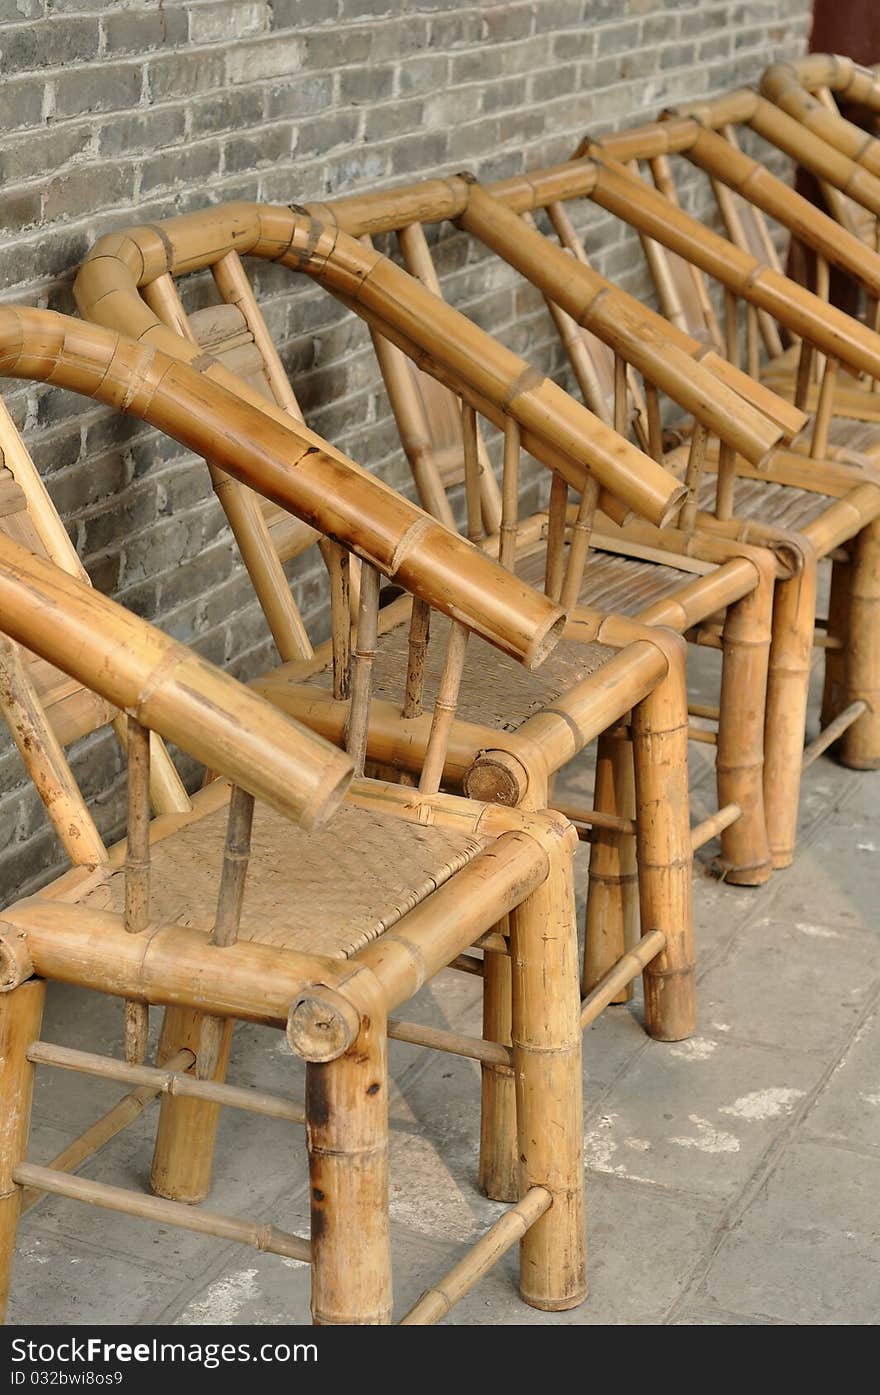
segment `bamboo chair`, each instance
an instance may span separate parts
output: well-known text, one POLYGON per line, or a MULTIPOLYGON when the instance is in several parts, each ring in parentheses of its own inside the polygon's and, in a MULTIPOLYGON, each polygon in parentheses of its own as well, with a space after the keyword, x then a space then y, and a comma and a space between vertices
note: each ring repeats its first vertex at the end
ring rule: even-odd
MULTIPOLYGON (((19 750, 73 866, 42 892, 5 909, 0 940, 2 1298, 7 1293, 19 1213, 48 1193, 244 1243, 311 1265, 315 1322, 388 1323, 391 1295, 387 1186, 387 1038, 397 1038, 475 1059, 516 1080, 517 1202, 403 1321, 436 1322, 516 1240, 521 1240, 522 1296, 535 1307, 574 1307, 585 1296, 580 1049, 582 1012, 597 1014, 624 979, 664 953, 663 933, 650 934, 583 1010, 579 1000, 571 864, 575 834, 561 817, 480 805, 438 793, 429 779, 418 792, 358 778, 338 809, 359 760, 357 665, 352 686, 349 757, 267 704, 265 700, 90 588, 12 424, 5 419, 0 536, 0 703, 19 750), (305 1125, 310 1160, 312 1239, 185 1204, 203 1199, 209 1185, 213 1134, 222 1104, 305 1125), (512 966, 511 1046, 428 1029, 388 1016, 443 967, 483 973, 484 960, 464 952, 476 945, 512 966), (46 1167, 26 1161, 34 1067, 70 1070, 125 1083, 132 1091, 46 1167), (63 745, 111 720, 123 721, 129 785, 127 842, 105 848, 64 755, 63 745), (103 1057, 38 1039, 46 978, 73 983, 125 999, 125 1059, 103 1057), (226 1085, 224 1075, 235 1020, 280 1027, 308 1068, 305 1103, 226 1085), (72 1174, 158 1094, 163 1098, 152 1173, 153 1198, 72 1174), (223 777, 151 819, 151 766, 170 739, 223 777), (156 1066, 144 1065, 150 1003, 168 1008, 156 1066)), ((269 476, 275 425, 179 363, 48 311, 0 311, 0 371, 76 387, 172 428, 179 441, 215 433, 218 457, 251 481, 269 476)), ((507 585, 507 623, 521 652, 547 646, 546 623, 558 608, 507 585)), ((363 663, 374 618, 362 599, 373 587, 365 572, 355 657, 363 663)), ((445 710, 438 704, 426 768, 449 733, 445 710)), ((423 516, 410 566, 443 530, 423 516)), ((303 432, 282 431, 289 460, 303 449, 303 432)), ((455 633, 484 605, 464 597, 455 633)), ((340 459, 332 462, 343 485, 359 479, 340 459)), ((448 534, 458 564, 474 549, 448 534)), ((498 565, 476 553, 484 581, 498 565)))
MULTIPOLYGON (((725 808, 691 833, 688 827, 686 709, 680 641, 669 632, 583 607, 568 621, 565 643, 544 667, 538 683, 497 660, 483 645, 453 655, 459 702, 442 766, 431 769, 433 788, 442 781, 476 798, 531 808, 547 807, 553 773, 601 735, 599 808, 574 810, 597 844, 582 985, 586 1004, 638 943, 638 917, 619 891, 637 879, 642 927, 682 932, 680 967, 667 963, 662 1015, 649 985, 646 1028, 653 1036, 676 1039, 693 1031, 691 888, 692 847, 724 829, 744 808, 763 839, 763 821, 747 800, 760 786, 760 774, 738 787, 744 805, 725 808), (663 799, 657 804, 657 751, 667 769, 663 799)), ((244 252, 278 254, 279 231, 267 236, 283 216, 285 246, 319 249, 313 273, 324 277, 325 248, 373 269, 367 286, 388 273, 394 293, 377 300, 376 318, 398 311, 425 361, 464 398, 465 474, 472 536, 480 537, 495 495, 479 442, 475 407, 505 426, 506 483, 495 543, 506 563, 516 523, 517 475, 521 445, 584 489, 583 458, 607 481, 658 516, 657 485, 662 484, 664 514, 683 493, 657 466, 403 273, 354 240, 296 231, 301 215, 240 205, 162 224, 160 243, 153 230, 135 230, 98 244, 77 278, 77 298, 83 313, 138 333, 144 343, 167 346, 284 421, 299 410, 239 259, 244 252), (225 304, 187 318, 171 276, 209 264, 225 304)), ((427 649, 424 612, 402 597, 379 611, 371 644, 374 699, 363 731, 363 756, 410 781, 426 779, 428 723, 421 702, 446 687, 446 666, 434 643, 427 649), (402 671, 408 671, 400 707, 402 671)), ((339 601, 332 642, 287 663, 258 682, 258 691, 326 736, 344 742, 348 712, 340 656, 347 642, 344 588, 330 561, 331 597, 339 601)), ((480 1179, 488 1195, 509 1199, 514 1188, 511 1082, 486 1067, 483 1100, 486 1125, 480 1179)), ((258 544, 222 481, 220 493, 267 615, 295 605, 286 581, 268 589, 253 559, 272 555, 275 547, 258 544)), ((486 1031, 499 1041, 507 1038, 509 985, 503 963, 491 959, 484 982, 486 1031)), ((735 585, 760 610, 770 595, 761 559, 742 563, 735 585)), ((763 690, 761 646, 747 650, 733 621, 728 630, 729 647, 750 667, 756 704, 763 690)), ((744 413, 744 435, 758 422, 752 450, 778 434, 754 413, 744 413)), ((739 864, 758 880, 765 876, 763 845, 754 860, 740 855, 739 864)), ((568 557, 568 589, 583 562, 586 547, 568 557)), ((581 510, 579 534, 587 542, 590 512, 581 510)), ((682 592, 695 573, 692 560, 680 574, 682 592)), ((625 983, 614 990, 614 1001, 632 996, 625 983)), ((284 257, 294 266, 300 253, 289 250, 284 257)))
POLYGON ((862 109, 875 126, 880 107, 880 90, 876 71, 841 55, 811 54, 796 62, 772 65, 762 75, 759 92, 802 128, 802 134, 793 138, 806 157, 794 156, 815 174, 829 213, 846 229, 876 251, 880 234, 880 207, 877 182, 880 172, 876 141, 865 138, 871 134, 851 120, 839 109, 842 102, 849 108, 862 109), (851 189, 849 165, 857 166, 851 189), (829 153, 829 149, 845 157, 845 164, 829 153))
MULTIPOLYGON (((794 845, 797 787, 801 768, 842 737, 842 759, 858 769, 880 765, 880 726, 875 715, 878 682, 868 617, 876 590, 875 552, 880 493, 872 460, 863 452, 839 462, 824 460, 831 420, 831 393, 839 360, 860 372, 880 370, 880 341, 872 332, 696 222, 603 149, 573 163, 569 183, 650 238, 723 282, 733 327, 737 296, 774 316, 831 360, 823 401, 810 426, 810 459, 795 451, 778 451, 757 469, 744 460, 721 453, 704 463, 718 472, 715 487, 703 480, 698 498, 700 527, 729 535, 750 528, 752 538, 793 547, 803 558, 797 578, 777 584, 765 731, 765 808, 775 865, 786 865, 794 845), (820 634, 819 644, 833 651, 828 664, 822 734, 802 751, 814 618, 817 559, 828 556, 848 567, 842 544, 852 556, 850 579, 839 569, 829 635, 820 634)), ((511 237, 504 239, 504 255, 575 317, 579 312, 578 290, 565 263, 547 253, 542 262, 511 237)), ((613 137, 615 152, 633 160, 645 141, 666 139, 651 127, 613 137)), ((500 251, 501 237, 481 214, 479 236, 500 251)), ((870 426, 862 424, 861 444, 870 446, 870 426)), ((538 205, 542 176, 534 177, 538 205)), ((686 469, 686 452, 680 452, 681 468, 686 469)), ((673 338, 683 332, 673 325, 673 338)))
MULTIPOLYGON (((437 792, 443 772, 472 768, 486 747, 487 729, 460 718, 458 692, 467 630, 485 641, 528 666, 540 662, 558 640, 564 615, 554 601, 533 591, 488 556, 356 467, 291 418, 276 421, 154 347, 139 347, 103 329, 37 311, 0 312, 0 372, 44 378, 91 393, 143 416, 192 448, 207 453, 226 483, 244 485, 253 501, 263 496, 347 543, 366 562, 353 645, 346 598, 346 557, 335 547, 327 550, 331 575, 332 640, 315 654, 314 669, 325 673, 331 691, 307 690, 334 717, 333 735, 346 743, 360 769, 366 758, 369 732, 389 762, 400 748, 409 753, 400 761, 419 781, 419 797, 437 792), (394 625, 394 607, 407 618, 409 656, 397 668, 396 703, 371 699, 379 665, 373 662, 377 631, 394 625), (435 631, 451 619, 439 681, 432 691, 426 641, 428 607, 435 609, 435 631), (378 570, 416 594, 411 607, 405 597, 378 613, 378 570)), ((665 644, 624 622, 585 611, 573 631, 592 671, 548 712, 523 724, 528 737, 521 750, 538 767, 563 734, 572 752, 632 712, 637 819, 596 815, 602 833, 636 841, 644 928, 660 930, 664 940, 624 941, 609 928, 604 959, 586 962, 582 1019, 585 1027, 643 971, 646 1029, 657 1038, 676 1039, 693 1031, 695 1017, 684 689, 674 636, 665 644)), ((483 1060, 482 1181, 492 1196, 518 1199, 513 1076, 497 1061, 483 1060)), ((486 1028, 505 1048, 509 1037, 510 971, 497 943, 483 970, 486 1028)), ((172 1199, 197 1199, 207 1187, 191 1180, 198 1168, 183 1145, 163 1168, 163 1186, 172 1199)), ((192 1039, 186 1021, 170 1023, 163 1048, 172 1053, 192 1039)), ((523 684, 515 696, 528 714, 542 699, 523 684)), ((288 684, 271 674, 261 683, 286 703, 288 684)), ((68 537, 53 514, 56 529, 70 553, 68 537)), ((484 645, 482 663, 491 662, 493 650, 484 645)))
MULTIPOLYGON (((591 193, 600 174, 597 162, 582 160, 483 189, 463 177, 372 195, 360 195, 314 210, 347 234, 382 233, 418 220, 428 222, 450 218, 505 258, 543 291, 551 302, 578 377, 593 409, 625 425, 632 412, 623 406, 634 375, 624 372, 627 362, 646 378, 645 407, 639 418, 644 443, 661 453, 656 391, 659 386, 694 415, 702 430, 694 433, 695 448, 684 472, 691 489, 675 535, 668 528, 646 532, 643 524, 629 522, 615 533, 614 545, 624 551, 649 547, 655 555, 664 548, 678 555, 711 546, 703 539, 694 542, 694 528, 725 540, 732 556, 744 542, 762 544, 778 553, 774 635, 770 656, 772 708, 765 725, 764 800, 773 865, 787 866, 793 855, 801 764, 812 761, 839 733, 839 726, 830 730, 804 754, 803 746, 816 584, 816 560, 810 545, 786 527, 730 517, 734 463, 761 479, 768 468, 771 450, 782 435, 795 438, 807 419, 704 343, 672 325, 611 286, 588 267, 583 249, 569 241, 566 255, 516 217, 547 206, 560 223, 565 219, 565 200, 591 193), (763 454, 750 454, 738 436, 738 411, 749 404, 759 405, 776 429, 763 454), (703 473, 714 466, 718 479, 715 513, 708 513, 703 473), (615 353, 615 367, 603 375, 605 364, 592 353, 600 338, 615 353), (715 464, 707 447, 709 433, 719 433, 721 444, 715 464)), ((785 454, 789 478, 798 482, 805 472, 803 459, 785 454)), ((696 637, 717 643, 718 628, 702 626, 696 637)), ((865 709, 850 703, 847 719, 851 722, 865 709)), ((772 456, 772 479, 780 477, 779 454, 772 456)), ((735 720, 726 727, 731 736, 740 734, 735 720)), ((783 489, 778 491, 783 504, 790 502, 783 489)))
MULTIPOLYGON (((682 536, 681 555, 652 554, 650 547, 636 547, 637 557, 612 555, 615 538, 591 531, 596 490, 587 490, 580 507, 569 507, 566 480, 555 473, 550 508, 524 520, 518 516, 519 439, 510 429, 506 438, 503 493, 498 487, 475 416, 448 387, 420 368, 384 336, 374 331, 374 345, 404 446, 424 505, 450 527, 456 524, 447 491, 465 483, 468 537, 500 553, 501 560, 568 608, 575 604, 617 610, 648 623, 681 630, 728 608, 724 637, 725 705, 732 714, 720 737, 719 812, 695 834, 695 846, 721 832, 721 865, 729 881, 760 885, 770 873, 761 784, 763 717, 760 695, 765 688, 774 560, 747 546, 703 539, 701 549, 682 536), (736 695, 745 689, 758 695, 748 707, 736 695)), ((232 252, 212 268, 223 303, 186 314, 167 274, 142 286, 142 294, 170 327, 175 327, 253 390, 301 419, 301 413, 239 258, 232 252)), ((633 816, 631 790, 615 795, 614 784, 631 785, 630 754, 610 733, 602 739, 600 811, 633 816)), ((604 925, 611 913, 607 902, 619 885, 618 848, 594 829, 590 924, 604 925), (600 867, 606 858, 613 864, 607 875, 600 867)), ((468 791, 485 798, 544 800, 548 795, 512 783, 510 763, 498 753, 466 776, 468 791)), ((498 675, 482 666, 465 672, 468 697, 475 712, 493 711, 509 726, 511 715, 498 691, 498 675)), ((403 229, 400 241, 412 260, 409 268, 433 294, 440 294, 424 235, 417 223, 403 229)), ((559 807, 587 830, 592 811, 562 803, 559 807)), ((266 521, 281 562, 289 558, 272 517, 266 521)), ((252 558, 257 551, 245 536, 241 551, 252 558)), ((598 417, 620 429, 601 403, 598 417)), ((186 265, 200 254, 189 246, 186 265)), ((306 721, 317 715, 303 708, 306 721)))

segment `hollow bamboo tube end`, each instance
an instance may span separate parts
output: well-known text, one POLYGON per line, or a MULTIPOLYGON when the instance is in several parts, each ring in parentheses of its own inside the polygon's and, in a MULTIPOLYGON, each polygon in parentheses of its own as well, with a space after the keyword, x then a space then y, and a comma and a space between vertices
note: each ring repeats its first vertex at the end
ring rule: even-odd
POLYGON ((315 788, 307 811, 300 819, 300 827, 307 831, 311 831, 321 826, 329 820, 339 807, 351 783, 354 771, 348 756, 344 752, 333 753, 332 748, 328 753, 325 777, 315 788))
POLYGON ((467 797, 483 803, 501 804, 510 807, 519 807, 527 793, 529 781, 527 769, 515 756, 503 750, 487 750, 480 753, 465 775, 462 786, 467 797))
POLYGON ((314 985, 294 1003, 289 1012, 286 1033, 288 1042, 292 1050, 304 1059, 316 1063, 325 1063, 337 1059, 350 1047, 357 1037, 361 1026, 359 1014, 352 1004, 340 994, 321 985, 314 985))
POLYGON ((32 976, 34 971, 27 944, 26 931, 20 927, 8 924, 0 926, 0 992, 10 992, 32 976))
POLYGON ((657 525, 662 528, 672 524, 677 517, 679 512, 687 497, 688 489, 683 483, 680 488, 671 494, 664 512, 657 525))
POLYGON ((532 670, 538 668, 552 652, 562 637, 567 622, 565 613, 561 610, 556 612, 546 624, 537 628, 526 649, 523 661, 527 669, 532 670))

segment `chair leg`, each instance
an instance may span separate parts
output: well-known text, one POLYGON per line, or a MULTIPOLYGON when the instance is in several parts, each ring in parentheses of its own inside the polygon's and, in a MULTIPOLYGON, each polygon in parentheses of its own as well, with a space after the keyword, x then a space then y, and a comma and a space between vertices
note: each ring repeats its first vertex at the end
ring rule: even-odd
MULTIPOLYGON (((479 1186, 490 1199, 514 1203, 519 1197, 519 1168, 516 1135, 516 1102, 513 1070, 507 1066, 484 1064, 481 1069, 481 1125, 479 1175, 479 1186)), ((483 1034, 485 1039, 509 1045, 511 1040, 511 968, 509 954, 487 951, 484 955, 483 1002, 483 1034)))
MULTIPOLYGON (((161 1102, 150 1180, 151 1188, 155 1194, 173 1200, 194 1204, 202 1202, 210 1191, 214 1146, 221 1107, 198 1100, 163 1094, 161 1102)), ((168 1008, 165 1014, 157 1058, 159 1066, 184 1047, 198 1054, 203 1015, 190 1009, 168 1008)), ((234 1024, 230 1020, 224 1028, 214 1080, 222 1082, 225 1077, 234 1024)))
POLYGON ((765 721, 764 766, 764 799, 768 836, 774 869, 791 865, 794 853, 816 608, 817 560, 813 551, 805 549, 802 569, 796 576, 776 583, 765 721))
POLYGON ((757 886, 765 883, 773 871, 764 812, 763 782, 765 709, 772 626, 773 582, 769 572, 755 590, 728 608, 723 633, 723 663, 716 763, 716 776, 719 808, 735 802, 742 810, 742 816, 721 834, 721 862, 726 880, 739 885, 757 886))
POLYGON ((669 664, 665 678, 634 708, 632 725, 637 811, 637 849, 642 933, 659 928, 666 936, 665 950, 644 969, 645 1024, 648 1034, 660 1040, 682 1040, 694 1032, 696 1024, 695 962, 692 915, 692 864, 688 787, 688 724, 684 643, 678 636, 657 631, 669 664))
POLYGON ((0 994, 0 1134, 0 1320, 4 1317, 8 1298, 21 1202, 21 1189, 13 1180, 13 1170, 26 1157, 33 1087, 34 1066, 27 1060, 27 1051, 39 1037, 45 996, 45 981, 38 979, 30 979, 9 993, 0 994))
POLYGON ((513 992, 513 1051, 516 1086, 521 1195, 536 1185, 548 1189, 553 1203, 522 1239, 520 1257, 520 1292, 527 1304, 545 1311, 575 1308, 587 1295, 584 1207, 583 1124, 577 942, 572 870, 572 839, 553 850, 548 879, 510 915, 513 992))
MULTIPOLYGON (((581 992, 586 995, 622 955, 637 942, 639 934, 638 873, 634 838, 595 828, 591 836, 581 992)), ((628 818, 635 818, 635 799, 632 745, 626 728, 616 728, 602 734, 598 740, 594 806, 598 810, 628 818)), ((632 985, 628 985, 613 1001, 622 1004, 632 997, 632 985)))
POLYGON ((387 1020, 379 1002, 363 1018, 360 1033, 345 1054, 328 1063, 307 1062, 306 1087, 307 1135, 310 1177, 312 1260, 312 1312, 315 1325, 384 1325, 391 1321, 392 1287, 388 1198, 388 1151, 387 1020))
POLYGON ((847 731, 842 742, 841 757, 843 763, 851 768, 869 770, 880 768, 880 617, 880 520, 875 520, 862 529, 853 546, 849 603, 848 643, 846 649, 846 706, 859 698, 868 704, 868 709, 847 731))
POLYGON ((848 556, 846 561, 836 561, 832 563, 827 637, 841 643, 841 649, 827 649, 825 653, 825 665, 821 719, 821 727, 826 727, 846 705, 846 650, 849 628, 849 598, 851 579, 851 561, 848 556))

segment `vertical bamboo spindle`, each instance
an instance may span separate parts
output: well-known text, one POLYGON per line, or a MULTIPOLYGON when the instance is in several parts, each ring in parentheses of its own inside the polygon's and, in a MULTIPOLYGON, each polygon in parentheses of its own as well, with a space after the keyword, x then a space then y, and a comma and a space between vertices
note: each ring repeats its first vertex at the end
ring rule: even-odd
POLYGON ((430 636, 430 606, 418 597, 413 598, 408 643, 408 658, 405 690, 402 715, 405 719, 418 717, 421 713, 422 709, 427 652, 430 636))
MULTIPOLYGON (((209 942, 224 948, 237 942, 251 847, 251 835, 255 802, 253 796, 236 785, 231 791, 226 837, 215 921, 209 942)), ((210 1080, 214 1078, 222 1052, 226 1022, 223 1018, 207 1016, 203 1019, 197 1061, 198 1079, 210 1080)))
MULTIPOLYGON (((634 837, 595 827, 591 835, 583 965, 581 987, 583 997, 588 994, 626 951, 634 947, 639 935, 638 875, 634 837)), ((624 727, 607 730, 598 738, 594 802, 598 810, 634 821, 636 815, 633 756, 628 730, 624 727)), ((630 984, 611 1001, 619 1003, 628 1001, 634 992, 630 984)))
POLYGON ((347 550, 328 539, 323 539, 319 545, 328 572, 330 584, 332 660, 333 668, 333 694, 335 699, 341 700, 349 698, 351 687, 351 610, 350 587, 350 558, 347 550))
POLYGON ((826 454, 838 374, 839 362, 836 358, 826 357, 822 373, 809 453, 812 459, 822 459, 826 454))
POLYGON ((814 351, 812 343, 805 338, 801 342, 799 353, 795 384, 794 404, 801 411, 805 411, 808 398, 814 351))
POLYGON ((466 654, 468 631, 463 625, 453 622, 450 629, 443 671, 441 677, 418 790, 426 795, 440 790, 449 738, 454 720, 466 654))
POLYGON ((509 414, 505 419, 502 488, 502 509, 499 558, 501 565, 510 570, 514 570, 517 538, 519 503, 520 432, 518 423, 509 414))
POLYGON ((716 482, 716 501, 715 514, 718 519, 727 520, 733 516, 734 510, 736 470, 736 453, 735 448, 722 441, 719 446, 718 468, 716 482))
POLYGON ((568 484, 558 473, 552 475, 548 516, 548 529, 545 562, 545 592, 550 599, 558 602, 561 594, 564 572, 564 551, 567 516, 568 484))
POLYGON ((679 527, 686 532, 693 531, 699 506, 699 494, 706 454, 708 431, 703 423, 695 421, 692 430, 685 479, 687 494, 681 509, 679 519, 679 527))
POLYGON ((462 402, 462 426, 466 506, 466 526, 467 536, 471 542, 478 543, 483 534, 481 510, 480 481, 481 468, 478 453, 476 412, 468 403, 462 402))
POLYGON ((739 369, 741 363, 739 329, 739 305, 736 293, 725 287, 724 296, 725 350, 728 360, 735 368, 739 369))
POLYGON ((357 777, 363 774, 367 747, 372 680, 372 668, 377 648, 379 585, 379 575, 375 568, 364 563, 361 570, 361 583, 355 651, 353 657, 351 687, 351 703, 345 747, 352 759, 357 777))
MULTIPOLYGON (((481 1127, 478 1183, 485 1195, 495 1201, 513 1202, 519 1199, 519 1164, 516 1143, 516 1106, 515 1085, 512 1068, 508 1065, 483 1063, 481 1067, 481 1127)), ((511 964, 509 952, 488 951, 484 952, 483 1039, 510 1046, 511 1041, 511 964)), ((503 922, 497 928, 506 936, 507 924, 503 922)))
POLYGON ((775 587, 772 633, 765 717, 764 801, 768 835, 774 868, 789 867, 793 857, 797 819, 810 670, 812 661, 818 569, 816 554, 801 535, 802 564, 800 572, 791 578, 778 580, 775 587))
POLYGON ((619 354, 615 353, 614 360, 614 409, 613 422, 615 431, 623 437, 628 437, 629 418, 629 387, 626 361, 619 354))
POLYGON ((658 391, 655 384, 645 378, 644 382, 648 432, 648 452, 658 463, 662 464, 664 457, 662 423, 658 391))
MULTIPOLYGON (((149 839, 150 809, 149 786, 150 764, 150 731, 133 717, 128 717, 127 729, 128 818, 126 858, 124 874, 125 887, 124 925, 129 934, 139 934, 147 928, 149 917, 150 846, 149 839)), ((149 1025, 147 1004, 126 1000, 125 1009, 125 1058, 131 1064, 141 1064, 146 1056, 149 1025)))
POLYGON ((13 1182, 13 1170, 26 1158, 33 1087, 34 1067, 27 1058, 27 1052, 39 1037, 45 996, 45 981, 33 977, 11 992, 0 995, 0 1097, 4 1103, 0 1115, 0 1321, 4 1317, 10 1282, 23 1190, 13 1182))
POLYGON ((595 512, 599 494, 599 488, 596 481, 590 478, 584 487, 571 535, 565 577, 561 592, 560 603, 566 611, 576 605, 581 591, 595 512))
POLYGON ((746 373, 756 381, 760 379, 760 351, 759 324, 757 307, 751 302, 746 302, 746 373))
MULTIPOLYGON (((830 298, 830 266, 828 260, 817 252, 816 257, 816 295, 827 304, 830 298)), ((816 382, 820 381, 824 368, 824 356, 816 351, 815 358, 815 372, 816 382)))

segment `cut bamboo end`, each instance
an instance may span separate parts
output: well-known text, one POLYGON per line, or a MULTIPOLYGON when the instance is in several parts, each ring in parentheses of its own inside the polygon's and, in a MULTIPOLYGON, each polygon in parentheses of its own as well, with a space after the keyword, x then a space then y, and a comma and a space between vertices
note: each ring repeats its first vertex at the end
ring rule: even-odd
POLYGON ((336 991, 316 984, 308 993, 301 995, 290 1009, 286 1032, 288 1043, 293 1051, 307 1061, 321 1063, 332 1061, 344 1054, 356 1039, 360 1030, 360 1016, 352 1004, 336 991))

